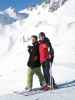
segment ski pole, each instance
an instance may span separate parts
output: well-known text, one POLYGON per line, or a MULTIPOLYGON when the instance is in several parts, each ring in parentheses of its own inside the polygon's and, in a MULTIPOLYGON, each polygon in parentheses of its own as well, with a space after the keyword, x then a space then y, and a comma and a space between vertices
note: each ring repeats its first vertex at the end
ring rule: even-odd
POLYGON ((50 61, 50 81, 51 89, 53 89, 53 81, 52 70, 52 65, 50 61))

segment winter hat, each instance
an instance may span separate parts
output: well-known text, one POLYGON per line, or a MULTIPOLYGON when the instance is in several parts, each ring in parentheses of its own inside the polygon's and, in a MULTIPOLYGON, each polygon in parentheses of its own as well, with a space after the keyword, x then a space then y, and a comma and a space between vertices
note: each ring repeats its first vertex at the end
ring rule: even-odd
POLYGON ((39 37, 42 36, 46 37, 45 36, 45 33, 44 32, 40 32, 39 37))

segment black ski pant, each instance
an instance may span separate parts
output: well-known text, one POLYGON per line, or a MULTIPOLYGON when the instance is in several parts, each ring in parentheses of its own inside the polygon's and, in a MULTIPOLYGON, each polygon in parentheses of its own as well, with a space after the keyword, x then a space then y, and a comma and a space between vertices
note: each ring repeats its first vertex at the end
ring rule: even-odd
POLYGON ((51 67, 50 61, 47 60, 47 61, 42 64, 43 72, 45 80, 48 85, 53 85, 51 84, 55 85, 55 81, 52 75, 52 72, 50 71, 52 66, 51 67), (51 73, 50 74, 50 72, 51 72, 51 73))

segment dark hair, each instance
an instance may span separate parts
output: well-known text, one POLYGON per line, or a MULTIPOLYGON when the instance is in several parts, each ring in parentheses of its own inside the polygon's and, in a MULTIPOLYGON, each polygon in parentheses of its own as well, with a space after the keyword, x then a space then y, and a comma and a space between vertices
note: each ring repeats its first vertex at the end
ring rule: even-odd
POLYGON ((37 41, 38 37, 36 35, 32 35, 31 37, 36 39, 37 41))

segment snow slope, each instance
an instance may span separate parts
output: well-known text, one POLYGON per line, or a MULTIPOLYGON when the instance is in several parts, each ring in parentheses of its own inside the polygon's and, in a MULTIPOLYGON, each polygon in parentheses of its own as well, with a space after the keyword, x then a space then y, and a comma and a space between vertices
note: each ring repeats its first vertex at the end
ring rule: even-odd
POLYGON ((38 95, 28 97, 16 95, 14 94, 12 94, 8 95, 10 94, 3 96, 2 97, 1 95, 0 100, 11 100, 9 99, 14 100, 26 100, 24 99, 29 100, 51 100, 49 99, 54 100, 61 100, 59 99, 64 100, 74 100, 75 92, 75 87, 71 88, 70 88, 59 90, 54 91, 50 92, 51 91, 41 94, 36 94, 38 95))
MULTIPOLYGON (((28 14, 28 16, 24 18, 17 18, 14 22, 13 20, 9 18, 11 17, 14 19, 16 18, 14 14, 10 14, 7 12, 11 12, 11 8, 10 11, 6 10, 7 11, 0 12, 1 16, 4 16, 5 18, 2 17, 2 19, 0 22, 0 95, 4 94, 14 91, 12 90, 22 89, 25 87, 26 83, 26 78, 27 66, 26 64, 28 56, 27 47, 28 43, 29 45, 31 41, 28 41, 33 33, 38 35, 40 31, 42 31, 46 32, 46 34, 50 39, 55 50, 55 58, 53 66, 53 74, 55 78, 57 84, 60 84, 74 80, 75 80, 75 63, 75 33, 75 15, 74 10, 75 6, 75 1, 73 0, 68 0, 63 6, 56 11, 52 13, 48 11, 48 5, 45 5, 44 7, 41 5, 36 7, 31 10, 32 9, 25 9, 19 12, 16 13, 19 13, 28 14), (5 16, 7 15, 8 16, 7 18, 11 20, 12 22, 13 23, 8 23, 9 21, 8 19, 7 21, 5 16), (23 36, 27 42, 23 43, 23 36)), ((36 83, 38 87, 39 85, 39 84, 38 80, 36 76, 34 76, 34 80, 35 78, 37 81, 34 82, 34 87, 36 87, 36 83)), ((66 91, 67 90, 64 90, 64 94, 66 91)), ((21 15, 20 17, 22 17, 21 15)), ((59 92, 61 92, 60 90, 59 92)), ((74 90, 73 92, 75 92, 74 90)), ((52 98, 54 98, 53 96, 52 98)), ((57 98, 59 98, 58 96, 57 98)))

